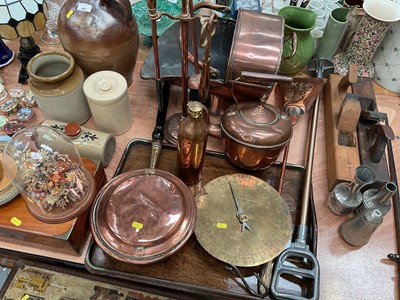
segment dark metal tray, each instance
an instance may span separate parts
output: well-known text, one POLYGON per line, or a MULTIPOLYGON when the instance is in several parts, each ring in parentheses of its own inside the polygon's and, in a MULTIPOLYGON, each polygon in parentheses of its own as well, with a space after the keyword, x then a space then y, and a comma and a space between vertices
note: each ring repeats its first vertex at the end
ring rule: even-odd
MULTIPOLYGON (((211 298, 222 298, 259 299, 249 293, 238 277, 224 268, 224 263, 216 259, 206 252, 197 241, 193 234, 188 242, 184 245, 182 249, 172 256, 160 262, 147 265, 134 265, 115 260, 102 251, 100 247, 92 240, 85 258, 85 267, 92 273, 115 277, 136 282, 159 286, 211 298)), ((266 170, 258 171, 249 171, 239 170, 228 161, 223 154, 214 152, 207 152, 203 172, 203 180, 204 184, 219 176, 240 172, 256 176, 264 180, 272 186, 276 187, 280 169, 280 163, 276 163, 266 170)), ((301 201, 305 171, 303 167, 288 164, 286 169, 282 195, 287 202, 291 213, 294 231, 295 233, 300 220, 301 201)), ((136 139, 130 142, 127 146, 120 163, 114 176, 130 170, 148 168, 151 154, 151 145, 149 141, 136 139)), ((164 145, 158 160, 157 168, 176 174, 176 147, 169 145, 164 145)), ((310 245, 310 249, 316 256, 317 244, 317 227, 314 203, 311 190, 310 197, 307 244, 310 245)), ((260 271, 258 266, 250 268, 239 268, 253 290, 257 291, 257 279, 253 274, 260 271)), ((295 290, 308 288, 288 281, 285 288, 295 290)))

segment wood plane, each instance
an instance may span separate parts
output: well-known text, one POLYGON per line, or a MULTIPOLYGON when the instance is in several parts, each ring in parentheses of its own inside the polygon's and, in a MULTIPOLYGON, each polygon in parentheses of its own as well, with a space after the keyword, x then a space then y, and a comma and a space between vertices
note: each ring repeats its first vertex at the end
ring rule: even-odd
POLYGON ((351 93, 351 85, 357 82, 357 71, 355 66, 350 66, 348 75, 345 77, 335 74, 330 75, 324 87, 324 101, 326 152, 326 156, 328 187, 331 191, 335 185, 344 181, 351 181, 354 176, 355 168, 360 165, 357 133, 356 128, 361 111, 360 103, 357 95, 351 93))
POLYGON ((395 134, 391 127, 389 126, 387 114, 383 112, 378 111, 372 79, 363 77, 365 78, 359 78, 356 84, 352 85, 352 91, 360 96, 361 114, 357 127, 357 134, 359 147, 360 163, 368 166, 375 170, 376 178, 375 184, 379 186, 381 184, 390 181, 391 179, 389 168, 387 162, 387 142, 395 139, 395 134))

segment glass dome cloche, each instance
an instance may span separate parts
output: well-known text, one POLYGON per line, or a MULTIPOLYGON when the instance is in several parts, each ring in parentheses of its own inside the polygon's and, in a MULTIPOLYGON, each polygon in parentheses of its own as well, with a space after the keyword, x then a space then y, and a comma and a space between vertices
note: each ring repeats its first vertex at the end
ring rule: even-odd
POLYGON ((54 224, 66 222, 76 217, 87 210, 92 204, 96 192, 94 176, 86 169, 74 144, 66 135, 48 126, 34 126, 18 131, 7 143, 3 152, 3 159, 4 173, 18 190, 25 200, 27 208, 31 215, 41 222, 54 224))

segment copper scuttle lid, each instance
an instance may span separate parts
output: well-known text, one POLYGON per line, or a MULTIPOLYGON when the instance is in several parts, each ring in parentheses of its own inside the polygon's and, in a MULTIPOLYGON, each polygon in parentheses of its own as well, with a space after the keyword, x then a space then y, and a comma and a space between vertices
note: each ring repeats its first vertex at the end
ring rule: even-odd
POLYGON ((110 180, 99 192, 92 207, 90 224, 92 233, 96 242, 107 254, 120 261, 137 264, 147 264, 162 260, 179 250, 189 238, 193 232, 196 219, 196 206, 193 194, 189 189, 179 178, 168 172, 156 169, 142 169, 123 173, 110 180))

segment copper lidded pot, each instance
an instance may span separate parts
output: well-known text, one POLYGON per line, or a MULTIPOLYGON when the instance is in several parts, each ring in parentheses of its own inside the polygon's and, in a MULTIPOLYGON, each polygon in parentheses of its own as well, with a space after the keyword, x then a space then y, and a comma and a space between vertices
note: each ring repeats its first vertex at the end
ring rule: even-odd
POLYGON ((230 82, 241 76, 241 71, 257 72, 271 74, 277 74, 281 62, 282 56, 284 36, 284 19, 280 16, 262 13, 250 10, 240 9, 238 15, 229 56, 226 75, 226 81, 230 82))

